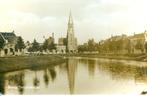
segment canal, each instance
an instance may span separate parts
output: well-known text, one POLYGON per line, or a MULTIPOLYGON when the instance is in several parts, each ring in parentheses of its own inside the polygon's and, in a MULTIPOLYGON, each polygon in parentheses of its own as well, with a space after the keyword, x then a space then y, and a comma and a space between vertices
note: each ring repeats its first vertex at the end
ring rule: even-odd
POLYGON ((28 69, 11 72, 4 73, 0 73, 0 92, 3 94, 56 94, 113 94, 139 94, 143 91, 147 91, 147 64, 144 62, 131 61, 121 60, 106 59, 81 57, 70 57, 69 59, 68 57, 65 63, 56 65, 57 66, 38 68, 28 69))

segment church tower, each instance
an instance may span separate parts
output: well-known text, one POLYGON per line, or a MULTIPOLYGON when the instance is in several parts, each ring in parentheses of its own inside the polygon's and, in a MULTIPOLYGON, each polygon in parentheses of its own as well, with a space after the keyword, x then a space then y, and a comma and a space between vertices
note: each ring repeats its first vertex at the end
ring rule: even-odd
POLYGON ((74 28, 73 21, 72 17, 71 12, 70 12, 68 24, 67 35, 67 52, 72 53, 78 52, 77 51, 77 40, 74 35, 74 28))

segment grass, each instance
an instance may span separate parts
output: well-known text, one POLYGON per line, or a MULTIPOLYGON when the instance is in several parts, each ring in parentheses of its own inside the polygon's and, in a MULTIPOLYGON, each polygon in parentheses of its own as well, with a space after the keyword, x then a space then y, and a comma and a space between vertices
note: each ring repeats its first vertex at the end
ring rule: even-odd
POLYGON ((29 68, 42 67, 46 66, 51 65, 59 64, 65 61, 62 57, 51 55, 46 55, 44 56, 28 56, 12 57, 8 57, 0 58, 0 72, 5 72, 17 70, 25 69, 29 68))
POLYGON ((145 54, 101 54, 95 53, 97 54, 91 53, 93 54, 86 54, 81 53, 77 54, 68 54, 64 56, 71 56, 84 57, 98 58, 102 58, 115 59, 122 60, 120 59, 129 60, 142 61, 144 61, 145 58, 147 58, 147 55, 145 54))
POLYGON ((65 62, 65 59, 62 58, 62 56, 68 56, 66 57, 71 56, 83 57, 100 58, 104 58, 115 59, 122 60, 120 59, 130 60, 143 61, 143 59, 147 57, 145 54, 65 54, 63 55, 51 55, 35 56, 26 56, 10 57, 1 57, 0 60, 0 72, 5 72, 18 70, 31 68, 32 69, 39 67, 37 68, 39 68, 47 66, 51 66, 65 62))

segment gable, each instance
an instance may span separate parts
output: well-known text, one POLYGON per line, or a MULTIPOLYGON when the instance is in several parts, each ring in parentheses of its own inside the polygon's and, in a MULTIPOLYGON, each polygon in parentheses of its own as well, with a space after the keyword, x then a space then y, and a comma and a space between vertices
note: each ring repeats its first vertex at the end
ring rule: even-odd
POLYGON ((0 32, 2 38, 2 35, 4 39, 8 41, 8 43, 15 43, 17 39, 16 35, 12 32, 0 32))

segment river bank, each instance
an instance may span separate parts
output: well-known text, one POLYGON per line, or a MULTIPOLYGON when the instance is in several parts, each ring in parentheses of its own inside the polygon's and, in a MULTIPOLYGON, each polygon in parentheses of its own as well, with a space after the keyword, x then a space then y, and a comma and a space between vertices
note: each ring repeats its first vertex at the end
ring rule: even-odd
POLYGON ((80 54, 70 54, 60 55, 62 56, 69 57, 73 56, 80 57, 84 57, 97 58, 103 58, 112 59, 125 60, 130 60, 139 61, 146 62, 147 60, 147 55, 145 54, 84 54, 78 53, 80 54))
POLYGON ((52 66, 57 64, 61 64, 61 63, 65 62, 65 59, 60 56, 54 55, 44 55, 42 56, 19 56, 15 57, 17 56, 13 57, 1 57, 0 60, 0 72, 3 73, 1 72, 6 72, 18 70, 32 68, 43 67, 48 66, 52 66))
POLYGON ((1 57, 0 59, 0 63, 1 67, 0 68, 0 72, 6 72, 18 70, 32 68, 30 69, 34 69, 38 67, 39 68, 47 66, 53 66, 57 64, 60 64, 66 61, 65 60, 63 57, 73 57, 71 56, 78 57, 82 57, 99 58, 115 59, 122 60, 130 60, 146 62, 147 60, 147 55, 143 54, 83 54, 77 53, 79 54, 66 54, 54 55, 50 55, 34 56, 23 56, 7 57, 1 57))

